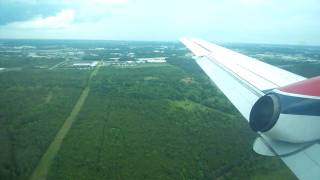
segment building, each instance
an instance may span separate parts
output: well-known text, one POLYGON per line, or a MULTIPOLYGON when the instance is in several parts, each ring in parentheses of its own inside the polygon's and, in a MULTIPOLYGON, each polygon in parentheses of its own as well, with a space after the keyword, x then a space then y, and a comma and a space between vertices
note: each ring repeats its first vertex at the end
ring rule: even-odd
POLYGON ((85 62, 81 63, 83 62, 79 63, 75 63, 71 65, 74 67, 83 68, 92 68, 97 66, 98 65, 98 61, 94 61, 92 62, 85 62))

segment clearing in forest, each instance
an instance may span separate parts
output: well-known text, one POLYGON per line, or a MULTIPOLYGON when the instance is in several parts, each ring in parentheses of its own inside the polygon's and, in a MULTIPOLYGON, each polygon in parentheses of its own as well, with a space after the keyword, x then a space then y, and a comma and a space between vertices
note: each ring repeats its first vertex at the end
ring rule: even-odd
POLYGON ((90 89, 89 85, 92 78, 92 77, 96 75, 99 68, 99 64, 95 69, 90 75, 89 80, 86 86, 82 92, 78 100, 70 114, 65 121, 61 128, 43 156, 42 157, 39 163, 35 169, 30 179, 33 180, 45 180, 51 164, 54 158, 58 152, 65 137, 71 127, 82 107, 89 93, 90 89))

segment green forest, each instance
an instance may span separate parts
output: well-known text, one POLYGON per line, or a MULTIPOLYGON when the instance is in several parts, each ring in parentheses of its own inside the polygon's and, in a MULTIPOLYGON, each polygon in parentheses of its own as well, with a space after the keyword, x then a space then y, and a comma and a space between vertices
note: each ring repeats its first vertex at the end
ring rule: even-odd
POLYGON ((294 178, 281 161, 275 158, 267 158, 256 155, 252 150, 252 145, 255 135, 249 128, 246 122, 219 91, 214 87, 190 58, 174 58, 169 60, 169 65, 149 68, 139 67, 122 69, 111 67, 101 69, 90 85, 92 89, 86 102, 75 123, 64 142, 62 147, 53 164, 47 179, 262 179, 290 179, 294 178))
POLYGON ((81 71, 58 71, 36 70, 26 70, 24 71, 13 71, 4 73, 0 75, 0 103, 1 101, 0 123, 0 179, 28 179, 36 165, 61 126, 65 119, 69 114, 81 91, 85 82, 87 72, 81 71))

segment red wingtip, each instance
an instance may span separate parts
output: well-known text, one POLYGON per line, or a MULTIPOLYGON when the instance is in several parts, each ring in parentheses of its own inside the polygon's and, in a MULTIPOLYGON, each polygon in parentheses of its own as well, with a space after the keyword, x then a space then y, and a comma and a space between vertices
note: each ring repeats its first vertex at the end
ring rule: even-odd
POLYGON ((279 89, 279 90, 284 92, 298 94, 310 96, 320 96, 320 76, 318 76, 316 77, 302 81, 286 86, 279 89))

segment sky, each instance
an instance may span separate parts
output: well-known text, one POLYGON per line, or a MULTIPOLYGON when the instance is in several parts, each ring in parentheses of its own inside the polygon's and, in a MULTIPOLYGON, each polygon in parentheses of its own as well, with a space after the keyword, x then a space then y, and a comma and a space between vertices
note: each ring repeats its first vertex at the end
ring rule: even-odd
POLYGON ((197 37, 216 42, 264 43, 281 44, 320 45, 320 0, 314 0, 157 0, 51 0, 0 0, 0 38, 47 39, 90 39, 113 40, 137 40, 150 41, 154 40, 167 41, 175 41, 182 37, 197 37))

